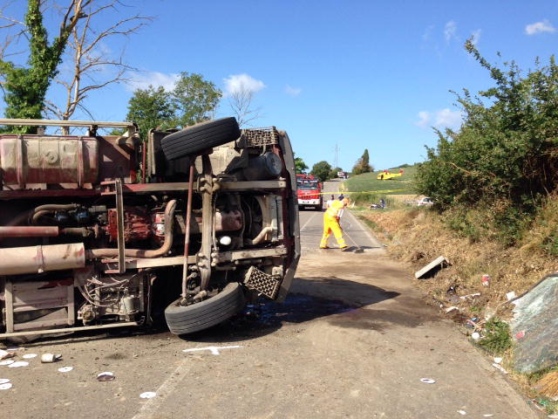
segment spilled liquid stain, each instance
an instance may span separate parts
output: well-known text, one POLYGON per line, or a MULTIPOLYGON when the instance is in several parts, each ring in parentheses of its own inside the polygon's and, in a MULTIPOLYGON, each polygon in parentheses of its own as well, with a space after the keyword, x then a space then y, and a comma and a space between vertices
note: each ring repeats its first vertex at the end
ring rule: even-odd
POLYGON ((276 323, 282 322, 293 323, 302 323, 323 317, 341 313, 345 313, 356 309, 358 307, 346 303, 346 302, 299 294, 289 294, 283 303, 269 302, 258 305, 248 306, 247 315, 254 314, 262 324, 272 326, 276 323))

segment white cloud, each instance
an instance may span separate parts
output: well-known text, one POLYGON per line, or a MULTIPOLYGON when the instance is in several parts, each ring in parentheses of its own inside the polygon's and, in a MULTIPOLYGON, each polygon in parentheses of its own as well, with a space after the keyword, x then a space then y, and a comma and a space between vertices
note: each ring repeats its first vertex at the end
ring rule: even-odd
POLYGON ((240 74, 236 75, 232 75, 225 79, 224 78, 225 88, 225 95, 231 95, 242 91, 246 92, 256 93, 266 87, 263 81, 257 80, 246 74, 240 74))
POLYGON ((556 29, 548 20, 544 20, 542 21, 530 24, 525 27, 525 33, 528 35, 533 35, 544 32, 553 33, 557 30, 556 29))
POLYGON ((476 29, 478 30, 473 31, 470 37, 472 44, 476 46, 479 43, 482 31, 481 29, 476 29))
POLYGON ((297 96, 301 93, 302 89, 300 88, 296 88, 286 84, 285 91, 289 96, 293 96, 293 97, 297 96))
POLYGON ((462 120, 462 113, 459 111, 453 111, 447 108, 445 108, 436 112, 434 122, 434 126, 438 128, 449 128, 454 129, 458 128, 461 124, 462 120))
POLYGON ((179 78, 179 74, 166 74, 158 72, 143 72, 139 73, 134 73, 130 76, 130 80, 127 84, 128 88, 133 91, 139 89, 146 90, 150 85, 157 89, 160 86, 164 87, 165 90, 169 91, 174 89, 176 83, 179 78))
POLYGON ((432 127, 439 129, 443 129, 447 128, 456 130, 461 126, 462 120, 462 113, 459 111, 453 111, 447 108, 433 112, 423 111, 418 112, 418 120, 415 124, 421 128, 432 127))
POLYGON ((422 128, 428 127, 430 125, 430 121, 431 117, 429 112, 425 111, 420 111, 418 114, 419 119, 416 123, 416 125, 422 128))
POLYGON ((453 39, 456 37, 457 28, 457 24, 452 20, 453 21, 449 21, 445 24, 444 31, 444 37, 447 43, 448 43, 453 39))

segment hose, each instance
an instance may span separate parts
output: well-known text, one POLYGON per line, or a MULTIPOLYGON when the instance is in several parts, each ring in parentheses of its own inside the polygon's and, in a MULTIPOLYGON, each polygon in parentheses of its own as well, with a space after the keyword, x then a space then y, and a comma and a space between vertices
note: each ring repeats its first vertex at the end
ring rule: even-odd
MULTIPOLYGON (((177 200, 172 200, 167 203, 165 210, 164 219, 165 236, 163 244, 160 248, 152 250, 138 249, 125 249, 125 256, 133 258, 156 258, 165 255, 171 250, 173 243, 174 211, 176 207, 177 200)), ((99 249, 92 249, 87 251, 87 259, 99 259, 109 257, 117 257, 119 254, 119 248, 101 248, 99 249)))

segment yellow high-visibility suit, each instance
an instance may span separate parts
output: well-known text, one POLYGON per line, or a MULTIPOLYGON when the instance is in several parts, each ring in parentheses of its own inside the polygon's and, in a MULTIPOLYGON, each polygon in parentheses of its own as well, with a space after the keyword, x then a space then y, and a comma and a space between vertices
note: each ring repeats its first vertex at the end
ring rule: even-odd
POLYGON ((343 237, 342 230, 339 223, 341 214, 348 202, 344 199, 343 201, 337 200, 333 201, 331 205, 325 210, 323 218, 323 234, 320 245, 320 248, 324 249, 328 249, 328 239, 333 232, 333 234, 340 248, 346 248, 347 245, 343 237))

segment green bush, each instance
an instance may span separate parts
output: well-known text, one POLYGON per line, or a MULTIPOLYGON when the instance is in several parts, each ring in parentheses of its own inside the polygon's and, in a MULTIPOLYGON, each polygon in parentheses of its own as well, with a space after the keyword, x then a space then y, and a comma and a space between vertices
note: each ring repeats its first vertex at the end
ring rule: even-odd
POLYGON ((508 324, 495 317, 486 322, 482 337, 478 342, 479 345, 493 355, 498 355, 503 353, 507 350, 511 348, 511 344, 512 342, 510 334, 510 329, 508 324))
MULTIPOLYGON (((417 193, 431 196, 442 211, 458 206, 466 211, 476 209, 487 211, 489 230, 496 230, 498 239, 506 245, 513 245, 521 239, 521 234, 535 217, 547 195, 558 188, 558 72, 558 67, 552 57, 548 66, 542 67, 537 63, 537 67, 522 78, 520 70, 515 63, 506 63, 504 70, 489 64, 469 41, 465 47, 489 73, 496 85, 473 96, 466 90, 457 97, 464 116, 464 121, 459 131, 438 132, 438 143, 436 148, 427 148, 427 160, 418 166, 415 178, 415 188, 417 193), (489 203, 495 203, 491 211, 489 203)), ((452 228, 462 231, 470 237, 477 237, 476 226, 469 223, 466 216, 462 220, 450 219, 452 228)))

